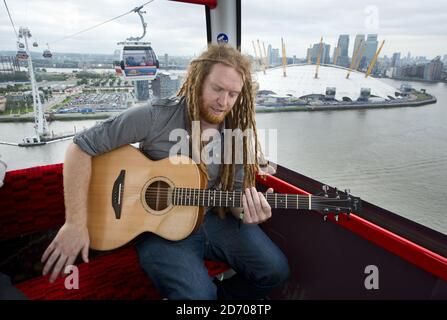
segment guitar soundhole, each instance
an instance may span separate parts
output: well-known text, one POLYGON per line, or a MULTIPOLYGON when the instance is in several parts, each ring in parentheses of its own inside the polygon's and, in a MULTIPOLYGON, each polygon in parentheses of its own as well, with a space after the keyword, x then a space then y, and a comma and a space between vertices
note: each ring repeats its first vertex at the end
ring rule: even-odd
POLYGON ((163 210, 167 208, 171 202, 169 198, 170 192, 168 192, 170 187, 166 182, 162 181, 155 181, 147 187, 145 195, 145 199, 147 204, 149 208, 155 211, 159 211, 163 210))

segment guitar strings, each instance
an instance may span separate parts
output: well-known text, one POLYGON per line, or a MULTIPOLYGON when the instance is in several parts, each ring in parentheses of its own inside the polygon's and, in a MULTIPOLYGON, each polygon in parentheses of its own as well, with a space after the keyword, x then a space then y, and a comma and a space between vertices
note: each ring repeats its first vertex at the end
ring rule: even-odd
MULTIPOLYGON (((214 194, 213 191, 209 192, 203 189, 185 189, 174 191, 172 191, 176 189, 158 188, 148 188, 145 194, 151 197, 157 196, 160 198, 165 199, 170 196, 173 197, 173 196, 188 200, 190 198, 210 198, 214 200, 214 198, 222 198, 222 194, 214 194)), ((350 200, 348 198, 344 199, 340 198, 330 198, 311 195, 311 202, 316 203, 339 202, 345 202, 350 200)), ((286 201, 286 194, 281 194, 263 193, 267 201, 276 201, 280 203, 286 201)), ((309 201, 309 196, 307 195, 287 194, 287 203, 297 202, 302 201, 309 201), (298 200, 296 199, 298 196, 298 200)), ((240 198, 244 194, 239 191, 234 193, 231 191, 215 191, 218 192, 222 192, 223 197, 231 196, 229 197, 240 198)))
MULTIPOLYGON (((153 187, 149 187, 146 191, 145 201, 151 200, 168 202, 169 192, 173 201, 176 202, 173 196, 180 197, 180 201, 175 205, 191 205, 191 202, 197 201, 198 206, 201 200, 204 205, 206 199, 208 203, 212 201, 215 203, 218 197, 214 192, 214 190, 204 189, 175 188, 153 187), (208 196, 206 193, 208 190, 208 196)), ((267 198, 266 200, 271 202, 280 200, 275 207, 281 209, 287 207, 291 209, 295 207, 298 209, 308 209, 309 205, 309 195, 286 194, 291 198, 287 199, 287 203, 281 200, 286 200, 285 194, 275 194, 281 197, 274 199, 271 197, 276 195, 271 193, 263 193, 267 198), (301 202, 298 201, 301 197, 301 202)), ((343 211, 345 210, 350 211, 351 207, 340 206, 328 204, 327 202, 345 202, 349 199, 341 199, 324 197, 311 195, 312 207, 313 210, 324 209, 333 209, 343 211)), ((240 204, 243 193, 240 191, 231 192, 216 190, 216 192, 225 192, 224 198, 227 195, 233 196, 234 200, 229 200, 240 204)), ((219 194, 219 201, 221 205, 224 200, 227 204, 229 199, 222 200, 219 194)))
MULTIPOLYGON (((195 195, 187 196, 176 196, 175 199, 173 195, 170 196, 166 195, 150 195, 146 194, 145 199, 148 200, 156 200, 156 199, 164 201, 165 200, 170 199, 183 202, 189 202, 193 201, 202 202, 231 202, 234 200, 225 198, 213 197, 209 197, 205 195, 199 196, 195 195)), ((336 202, 345 203, 350 200, 337 199, 317 200, 307 201, 309 200, 298 201, 295 199, 289 199, 286 201, 281 201, 277 200, 276 203, 278 205, 292 205, 303 204, 309 205, 309 201, 313 205, 321 204, 327 206, 332 206, 336 207, 336 202)), ((268 198, 266 199, 270 204, 276 201, 274 199, 268 198)), ((242 199, 236 196, 234 201, 239 203, 242 199)))
MULTIPOLYGON (((205 198, 222 198, 219 194, 215 195, 211 193, 207 194, 203 192, 171 192, 173 191, 159 192, 150 191, 145 193, 148 196, 155 196, 164 197, 173 196, 183 198, 198 198, 196 197, 205 198)), ((318 197, 311 195, 311 202, 342 202, 347 201, 350 199, 318 197)), ((286 199, 285 195, 277 194, 276 199, 278 202, 293 201, 297 201, 297 194, 288 194, 286 199)), ((240 198, 244 194, 238 193, 233 194, 231 192, 223 194, 223 198, 228 196, 236 198, 240 198)), ((274 194, 267 194, 263 193, 267 200, 275 201, 274 194)), ((298 201, 308 201, 310 196, 302 196, 298 195, 298 201)))
MULTIPOLYGON (((215 196, 214 190, 207 189, 181 188, 168 188, 154 187, 150 187, 146 189, 146 193, 157 194, 175 194, 179 196, 189 196, 197 194, 202 195, 206 195, 207 192, 211 196, 215 196)), ((272 193, 261 193, 265 196, 274 197, 280 197, 284 198, 287 196, 292 200, 298 196, 299 198, 304 200, 309 198, 309 195, 292 194, 272 193)), ((311 195, 312 201, 316 200, 333 201, 337 201, 339 200, 344 201, 348 199, 334 198, 327 197, 321 196, 311 195)), ((227 195, 239 196, 245 193, 239 190, 232 192, 234 191, 215 190, 217 194, 216 197, 220 193, 227 195)))

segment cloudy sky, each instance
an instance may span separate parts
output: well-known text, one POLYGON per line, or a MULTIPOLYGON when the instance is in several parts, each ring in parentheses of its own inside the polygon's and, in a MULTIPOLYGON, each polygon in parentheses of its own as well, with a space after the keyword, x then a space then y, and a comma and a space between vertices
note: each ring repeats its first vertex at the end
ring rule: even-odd
MULTIPOLYGON (((355 33, 378 33, 379 41, 386 40, 381 56, 400 51, 404 56, 410 51, 413 56, 425 56, 432 58, 437 55, 447 54, 447 0, 408 0, 404 1, 384 0, 361 1, 357 0, 242 0, 242 52, 253 54, 252 41, 258 39, 277 48, 281 47, 281 37, 285 39, 287 56, 304 57, 308 46, 312 43, 317 43, 322 35, 325 42, 331 44, 331 54, 339 34, 350 34, 350 54, 351 56, 355 33)), ((116 43, 130 36, 139 36, 142 32, 139 17, 133 13, 70 39, 57 41, 62 38, 120 15, 149 0, 18 0, 6 0, 16 27, 29 26, 35 40, 42 46, 50 42, 51 50, 59 52, 99 53, 112 53, 116 48, 116 43)), ((160 0, 156 0, 147 6, 145 18, 148 25, 147 41, 151 41, 158 55, 192 55, 200 53, 206 47, 205 12, 203 6, 160 0)), ((0 50, 16 50, 16 40, 3 1, 0 4, 0 50)))

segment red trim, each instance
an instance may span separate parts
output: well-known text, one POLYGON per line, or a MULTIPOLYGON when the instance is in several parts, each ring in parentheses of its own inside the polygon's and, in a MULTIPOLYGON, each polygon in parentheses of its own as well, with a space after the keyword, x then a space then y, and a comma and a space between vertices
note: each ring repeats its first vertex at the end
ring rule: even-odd
POLYGON ((188 3, 204 5, 208 6, 211 9, 213 9, 217 7, 217 0, 170 0, 172 1, 188 3))
MULTIPOLYGON (((332 215, 328 215, 328 220, 338 224, 373 243, 397 255, 405 260, 434 275, 446 281, 447 281, 447 258, 433 252, 366 220, 354 214, 350 214, 349 221, 345 215, 340 216, 337 223, 332 215)), ((284 193, 303 194, 307 195, 309 193, 286 182, 273 176, 266 176, 264 179, 258 176, 257 181, 262 184, 272 188, 277 192, 284 193)))

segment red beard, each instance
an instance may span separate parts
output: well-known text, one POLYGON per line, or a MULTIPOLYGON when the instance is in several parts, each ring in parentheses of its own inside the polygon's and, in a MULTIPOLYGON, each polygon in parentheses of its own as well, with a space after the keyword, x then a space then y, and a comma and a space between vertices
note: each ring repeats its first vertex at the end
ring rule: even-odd
POLYGON ((223 122, 225 118, 229 111, 225 112, 223 112, 219 115, 215 114, 210 108, 211 107, 204 107, 202 103, 199 108, 200 114, 201 119, 202 119, 207 122, 213 124, 219 124, 223 122))

